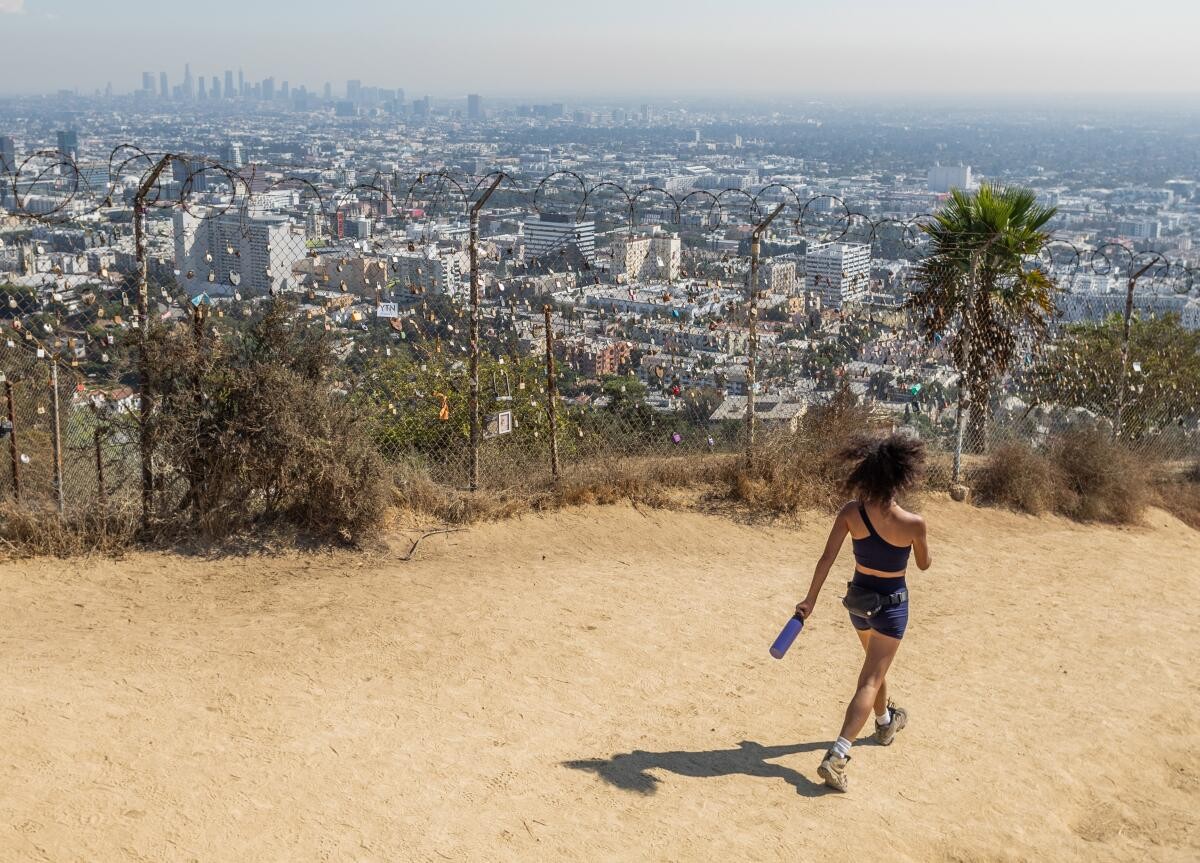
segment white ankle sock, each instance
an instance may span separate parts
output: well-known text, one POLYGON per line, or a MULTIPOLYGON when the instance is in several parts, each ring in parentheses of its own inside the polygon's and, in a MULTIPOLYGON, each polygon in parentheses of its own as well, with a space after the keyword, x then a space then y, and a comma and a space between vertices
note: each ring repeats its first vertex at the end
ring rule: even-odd
POLYGON ((885 726, 891 723, 891 710, 885 707, 883 714, 875 716, 875 721, 878 726, 885 726))
POLYGON ((853 742, 839 736, 833 745, 832 749, 841 757, 848 757, 853 742))

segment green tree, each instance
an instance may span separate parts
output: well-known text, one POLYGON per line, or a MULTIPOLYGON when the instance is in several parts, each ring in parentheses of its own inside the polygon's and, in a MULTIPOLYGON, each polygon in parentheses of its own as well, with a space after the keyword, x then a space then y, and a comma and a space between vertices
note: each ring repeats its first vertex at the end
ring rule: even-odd
POLYGON ((1017 350, 1020 330, 1030 331, 1036 341, 1043 337, 1054 308, 1055 283, 1043 270, 1030 266, 1031 259, 1044 249, 1051 236, 1045 228, 1057 211, 1037 204, 1035 193, 1028 189, 984 184, 974 193, 954 189, 948 202, 922 230, 931 238, 931 251, 918 268, 918 287, 906 304, 917 316, 930 343, 942 339, 956 319, 962 322, 950 344, 953 361, 963 377, 970 406, 966 436, 972 449, 985 450, 991 396, 995 382, 1007 372, 1017 350))
MULTIPOLYGON (((1147 319, 1133 318, 1130 331, 1130 371, 1122 426, 1124 434, 1137 439, 1155 427, 1160 428, 1181 421, 1193 424, 1200 420, 1200 332, 1183 329, 1178 314, 1147 319)), ((1121 315, 1113 315, 1101 322, 1069 325, 1031 369, 1027 386, 1036 402, 1086 408, 1108 418, 1114 417, 1120 384, 1123 320, 1121 315)))

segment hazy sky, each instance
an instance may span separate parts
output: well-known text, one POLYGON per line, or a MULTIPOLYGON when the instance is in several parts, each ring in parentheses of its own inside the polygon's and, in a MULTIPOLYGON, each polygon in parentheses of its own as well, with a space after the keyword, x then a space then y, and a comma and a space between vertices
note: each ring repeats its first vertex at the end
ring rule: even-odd
POLYGON ((333 80, 337 92, 351 76, 379 86, 404 87, 409 94, 511 96, 864 93, 1199 92, 1196 34, 1200 31, 1200 0, 722 0, 419 0, 0 0, 0 92, 17 93, 76 88, 89 92, 110 82, 119 93, 139 87, 142 71, 165 71, 178 84, 185 60, 206 77, 241 65, 251 80, 269 76, 314 88, 333 80))

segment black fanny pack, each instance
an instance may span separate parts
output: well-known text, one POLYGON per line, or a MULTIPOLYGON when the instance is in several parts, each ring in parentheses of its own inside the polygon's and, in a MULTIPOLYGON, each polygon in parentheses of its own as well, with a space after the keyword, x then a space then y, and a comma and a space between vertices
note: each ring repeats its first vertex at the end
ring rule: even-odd
POLYGON ((842 598, 842 604, 853 615, 867 619, 874 617, 886 608, 901 604, 908 600, 908 592, 905 587, 891 594, 883 594, 865 587, 849 582, 847 594, 842 598))

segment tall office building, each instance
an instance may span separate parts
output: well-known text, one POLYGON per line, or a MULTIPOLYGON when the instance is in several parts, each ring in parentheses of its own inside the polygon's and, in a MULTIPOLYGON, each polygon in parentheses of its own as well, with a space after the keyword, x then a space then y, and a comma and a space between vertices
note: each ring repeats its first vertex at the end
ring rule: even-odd
POLYGON ((871 256, 871 248, 869 244, 831 242, 809 246, 806 255, 806 288, 821 298, 822 308, 841 309, 845 303, 860 302, 865 299, 869 289, 871 256))
POLYGON ((208 213, 203 207, 177 208, 174 216, 175 267, 179 272, 178 282, 192 295, 214 291, 216 285, 229 294, 236 288, 244 295, 254 296, 295 287, 297 280, 293 273, 294 264, 306 258, 304 229, 295 225, 285 216, 277 214, 208 213))
POLYGON ((332 86, 331 82, 325 82, 324 86, 323 95, 324 99, 328 101, 332 99, 332 86))
POLYGON ((171 161, 174 182, 181 183, 181 187, 187 194, 205 192, 209 190, 208 174, 203 163, 197 162, 184 158, 177 157, 171 161))
POLYGON ((480 95, 476 94, 469 94, 467 97, 467 118, 471 121, 478 121, 482 119, 482 101, 480 95))
POLYGON ((215 74, 211 78, 210 96, 215 100, 221 98, 222 94, 220 80, 215 74))
POLYGON ((0 173, 14 173, 16 169, 15 142, 11 137, 5 136, 0 136, 0 173))
POLYGON ((170 95, 168 76, 166 72, 162 71, 159 75, 159 94, 161 99, 168 99, 170 95))
POLYGON ((243 167, 244 163, 243 150, 240 142, 232 141, 222 145, 219 155, 219 161, 225 168, 236 169, 243 167))
POLYGON ((346 96, 347 100, 357 103, 360 101, 362 94, 362 84, 360 80, 348 80, 346 84, 346 96))
POLYGON ((195 98, 195 86, 190 69, 190 64, 185 64, 185 70, 182 88, 182 94, 183 98, 190 101, 195 98))
POLYGON ((244 99, 246 95, 246 89, 243 69, 239 68, 238 73, 238 94, 239 98, 244 99))
POLYGON ((197 98, 200 100, 207 100, 207 95, 206 82, 204 77, 200 76, 198 83, 197 98))
POLYGON ((275 79, 272 77, 268 77, 263 80, 262 85, 262 99, 265 101, 273 101, 275 93, 275 79))
POLYGON ((282 83, 280 90, 280 97, 284 102, 290 99, 290 85, 289 81, 285 80, 282 83))
POLYGON ((56 133, 57 151, 73 159, 78 160, 79 156, 78 133, 76 130, 61 130, 56 133))
POLYGON ((927 182, 928 191, 936 193, 947 193, 956 188, 966 190, 972 188, 972 171, 969 165, 943 166, 936 164, 928 169, 927 182))
POLYGON ((232 70, 225 70, 224 77, 224 95, 226 99, 232 99, 234 96, 233 74, 232 70))
POLYGON ((1135 220, 1122 220, 1117 223, 1117 233, 1122 236, 1140 240, 1157 240, 1161 234, 1161 223, 1154 219, 1137 219, 1135 220))
POLYGON ((542 258, 549 260, 574 248, 588 263, 595 263, 595 221, 577 221, 568 215, 542 214, 524 222, 525 259, 542 258))
POLYGON ((147 71, 148 72, 143 72, 142 79, 142 90, 148 92, 153 92, 154 88, 154 78, 152 73, 147 71))

